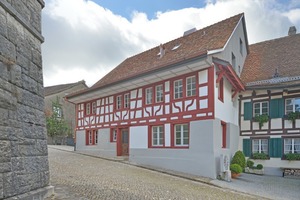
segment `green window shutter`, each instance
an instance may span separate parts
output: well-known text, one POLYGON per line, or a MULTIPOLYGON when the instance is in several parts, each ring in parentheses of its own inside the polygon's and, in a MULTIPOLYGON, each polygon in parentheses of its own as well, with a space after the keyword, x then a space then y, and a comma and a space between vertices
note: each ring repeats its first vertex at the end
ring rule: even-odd
POLYGON ((251 120, 252 118, 252 114, 253 112, 252 107, 252 103, 250 102, 245 102, 244 105, 244 120, 251 120))
POLYGON ((280 99, 271 99, 270 104, 270 118, 282 118, 284 113, 284 101, 281 97, 280 99))
POLYGON ((270 138, 269 141, 269 155, 270 157, 281 158, 282 156, 282 139, 280 138, 270 138))
POLYGON ((251 140, 249 139, 243 139, 243 152, 246 157, 250 157, 251 155, 251 140))

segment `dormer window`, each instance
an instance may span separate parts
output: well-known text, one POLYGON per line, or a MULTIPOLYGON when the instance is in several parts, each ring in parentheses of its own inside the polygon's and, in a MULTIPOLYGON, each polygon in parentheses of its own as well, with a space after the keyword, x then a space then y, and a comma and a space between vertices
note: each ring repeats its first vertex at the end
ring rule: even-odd
POLYGON ((232 52, 232 62, 231 63, 234 70, 236 71, 236 58, 234 54, 232 52))

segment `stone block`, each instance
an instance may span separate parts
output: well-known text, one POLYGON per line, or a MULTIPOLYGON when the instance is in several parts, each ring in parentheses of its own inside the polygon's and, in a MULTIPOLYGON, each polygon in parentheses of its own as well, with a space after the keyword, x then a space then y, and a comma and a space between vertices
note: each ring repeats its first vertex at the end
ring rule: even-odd
MULTIPOLYGON (((8 126, 9 122, 8 117, 8 110, 5 109, 0 107, 0 114, 1 112, 0 119, 0 126, 8 126)), ((0 100, 1 98, 1 88, 0 90, 0 100)), ((1 99, 0 101, 1 103, 1 99)))
POLYGON ((17 99, 13 94, 1 89, 0 87, 0 108, 4 108, 10 110, 16 110, 17 103, 17 99))
POLYGON ((0 164, 0 173, 5 173, 13 171, 12 170, 12 163, 10 162, 5 162, 1 161, 0 164))
POLYGON ((27 90, 35 94, 37 94, 37 82, 35 80, 28 76, 24 74, 22 74, 22 81, 23 85, 22 87, 27 90))
POLYGON ((16 183, 14 174, 11 172, 7 173, 4 173, 3 176, 3 196, 4 198, 16 195, 18 190, 18 185, 16 183))
POLYGON ((10 141, 4 140, 0 140, 0 155, 1 155, 0 159, 0 163, 3 162, 10 162, 11 156, 11 146, 10 141))
POLYGON ((9 41, 10 41, 16 45, 18 45, 24 37, 24 29, 22 25, 16 21, 16 20, 13 16, 7 15, 7 25, 8 37, 9 41))
POLYGON ((2 13, 2 8, 0 8, 1 9, 0 12, 0 25, 1 23, 0 30, 0 35, 4 35, 2 36, 7 37, 7 27, 6 18, 6 14, 4 13, 2 13))
POLYGON ((0 199, 1 199, 5 198, 3 196, 3 176, 4 175, 0 174, 0 199))
POLYGON ((0 74, 0 78, 4 80, 2 81, 8 81, 9 79, 9 74, 7 68, 9 67, 2 62, 0 62, 0 69, 1 73, 0 74))
POLYGON ((21 157, 12 157, 11 159, 12 167, 12 171, 15 172, 19 172, 24 170, 23 158, 21 157))
POLYGON ((12 65, 10 69, 10 79, 11 83, 20 87, 22 86, 22 71, 20 66, 18 65, 12 65))
POLYGON ((42 56, 40 52, 34 49, 32 51, 32 59, 33 63, 35 63, 41 70, 42 66, 42 56))
POLYGON ((17 53, 17 60, 16 64, 20 66, 21 66, 22 70, 22 71, 23 74, 27 74, 28 76, 29 65, 30 67, 30 62, 29 58, 28 58, 24 56, 18 52, 17 53))
POLYGON ((5 65, 6 64, 9 65, 15 63, 16 59, 16 52, 15 45, 7 39, 1 35, 0 36, 0 55, 4 57, 6 59, 2 59, 2 63, 3 61, 5 65))

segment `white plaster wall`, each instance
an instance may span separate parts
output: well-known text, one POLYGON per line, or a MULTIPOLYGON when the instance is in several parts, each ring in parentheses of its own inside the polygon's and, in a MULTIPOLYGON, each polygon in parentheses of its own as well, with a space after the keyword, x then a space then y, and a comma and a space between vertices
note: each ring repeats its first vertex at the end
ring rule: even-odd
POLYGON ((171 125, 169 124, 165 124, 164 126, 165 140, 165 145, 166 147, 170 147, 171 145, 171 130, 170 132, 171 125))
POLYGON ((85 149, 86 144, 85 137, 85 131, 83 130, 79 130, 81 131, 76 131, 76 150, 80 150, 85 149))
POLYGON ((147 149, 148 147, 148 126, 137 126, 133 127, 130 127, 130 132, 129 130, 130 135, 129 140, 130 149, 134 148, 135 149, 147 149))

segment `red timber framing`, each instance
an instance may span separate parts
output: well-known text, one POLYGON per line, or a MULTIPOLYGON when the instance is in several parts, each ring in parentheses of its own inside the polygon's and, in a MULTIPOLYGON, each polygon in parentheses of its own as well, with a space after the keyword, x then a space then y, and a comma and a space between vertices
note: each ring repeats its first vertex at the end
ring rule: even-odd
POLYGON ((229 81, 233 88, 232 98, 233 98, 241 91, 245 91, 245 88, 243 84, 235 72, 230 64, 226 61, 222 60, 218 58, 213 57, 213 62, 217 67, 220 70, 215 73, 218 75, 218 76, 216 80, 216 84, 220 84, 221 86, 221 83, 224 77, 226 77, 228 81, 229 81))
POLYGON ((105 97, 82 103, 77 106, 77 119, 77 130, 80 130, 96 128, 111 128, 123 126, 152 125, 169 123, 173 124, 180 123, 183 121, 188 121, 210 119, 214 119, 214 65, 207 68, 162 81, 153 84, 116 94, 112 96, 105 97), (178 80, 182 80, 182 97, 174 99, 174 82, 178 80), (92 102, 96 102, 96 114, 85 115, 85 111, 84 111, 86 103, 92 104, 92 102), (156 90, 157 86, 162 86, 163 90, 163 101, 156 102, 156 90), (145 92, 147 88, 152 88, 152 103, 146 104, 146 99, 145 92), (195 80, 195 89, 187 94, 187 79, 189 79, 189 87, 191 80, 195 80), (122 96, 122 105, 120 109, 116 109, 116 104, 117 96, 122 96), (129 95, 129 107, 124 108, 124 95, 129 95))

